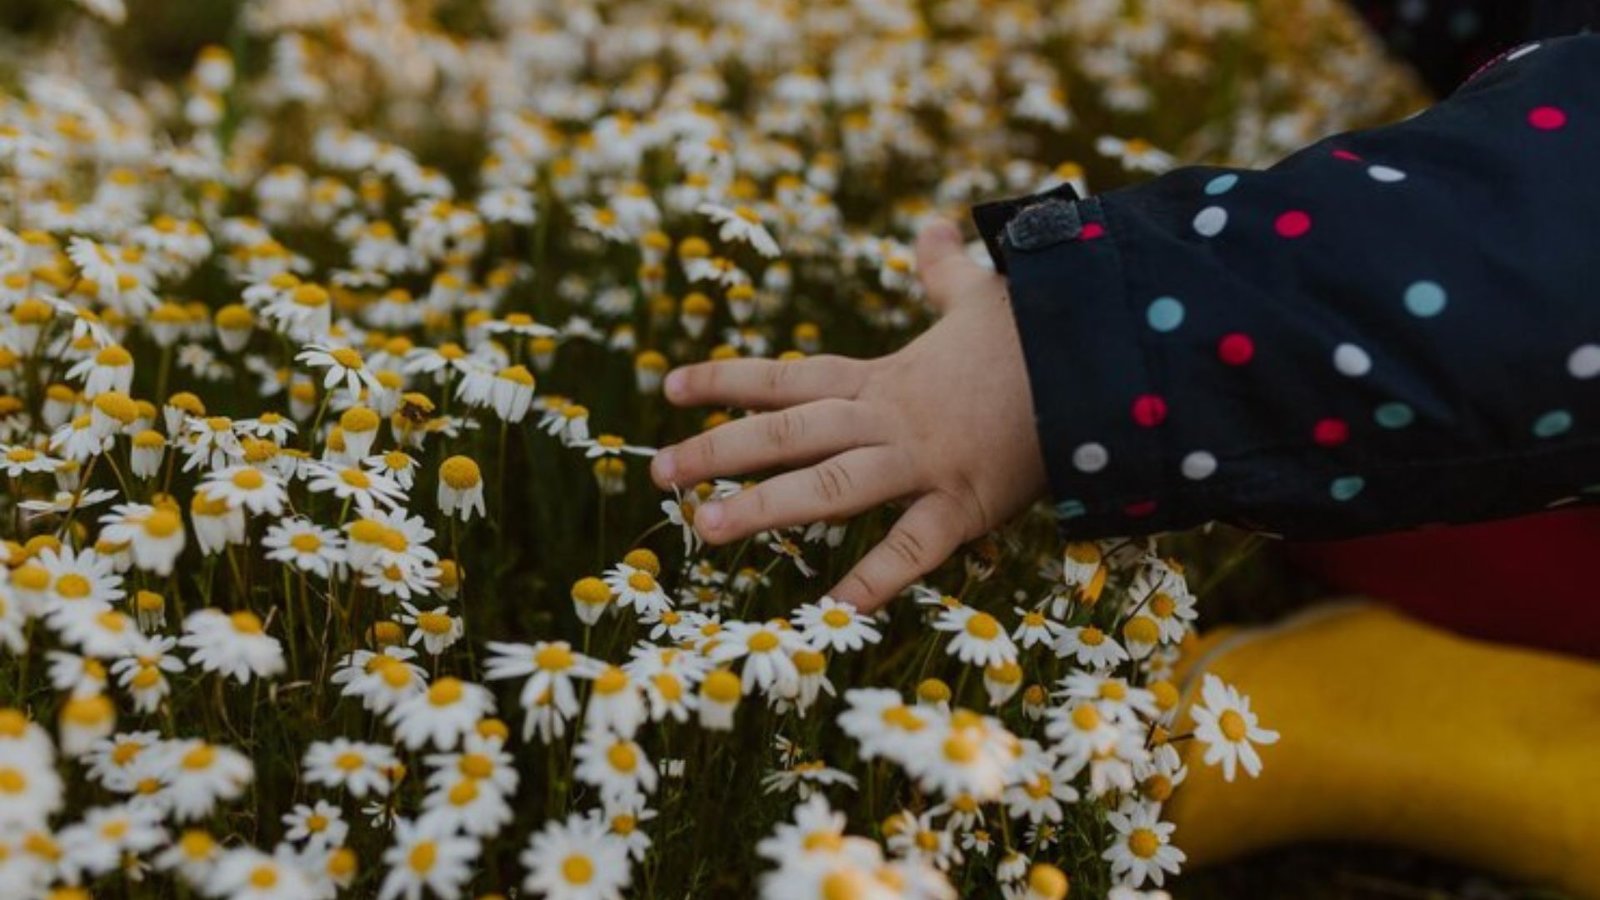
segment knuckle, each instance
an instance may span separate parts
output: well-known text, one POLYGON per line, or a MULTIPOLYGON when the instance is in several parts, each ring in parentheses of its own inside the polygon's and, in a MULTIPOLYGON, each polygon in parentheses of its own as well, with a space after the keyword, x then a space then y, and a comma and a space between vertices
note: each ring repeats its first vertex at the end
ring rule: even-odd
POLYGON ((894 528, 885 539, 885 547, 893 553, 906 565, 916 570, 920 573, 924 568, 928 555, 928 547, 911 529, 901 528, 894 528))
POLYGON ((780 362, 775 362, 765 368, 764 381, 767 392, 776 394, 782 391, 789 381, 793 370, 791 364, 780 362))
POLYGON ((800 417, 791 411, 787 410, 765 416, 766 438, 771 445, 777 448, 786 448, 798 441, 803 433, 804 425, 800 417))
POLYGON ((849 572, 843 582, 848 588, 852 585, 859 596, 875 601, 879 596, 876 587, 868 576, 858 571, 849 572))
POLYGON ((843 465, 832 460, 817 466, 815 470, 815 493, 824 503, 833 504, 842 500, 850 491, 852 479, 848 469, 843 465))
POLYGON ((694 457, 700 465, 709 471, 716 465, 719 453, 717 446, 720 440, 714 435, 708 434, 700 437, 694 441, 695 452, 694 457))

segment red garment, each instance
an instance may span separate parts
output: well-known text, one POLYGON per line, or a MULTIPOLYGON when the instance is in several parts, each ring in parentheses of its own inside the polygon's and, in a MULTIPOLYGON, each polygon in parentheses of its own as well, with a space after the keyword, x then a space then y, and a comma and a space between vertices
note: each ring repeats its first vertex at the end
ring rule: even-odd
POLYGON ((1335 542, 1293 545, 1290 551, 1297 561, 1337 589, 1381 599, 1420 618, 1470 636, 1600 658, 1600 511, 1588 507, 1511 520, 1335 542))

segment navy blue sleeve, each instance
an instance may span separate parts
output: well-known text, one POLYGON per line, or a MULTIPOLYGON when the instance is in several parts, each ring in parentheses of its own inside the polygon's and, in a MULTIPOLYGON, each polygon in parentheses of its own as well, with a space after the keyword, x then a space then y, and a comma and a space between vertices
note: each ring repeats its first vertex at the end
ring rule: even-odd
POLYGON ((1354 536, 1429 524, 1497 519, 1593 497, 1600 491, 1600 36, 1581 36, 1524 46, 1502 57, 1446 101, 1401 124, 1329 138, 1262 172, 1190 167, 1132 188, 1078 201, 1069 190, 980 207, 974 216, 1009 285, 1028 366, 1039 433, 1064 531, 1077 538, 1183 529, 1214 520, 1295 538, 1354 536))

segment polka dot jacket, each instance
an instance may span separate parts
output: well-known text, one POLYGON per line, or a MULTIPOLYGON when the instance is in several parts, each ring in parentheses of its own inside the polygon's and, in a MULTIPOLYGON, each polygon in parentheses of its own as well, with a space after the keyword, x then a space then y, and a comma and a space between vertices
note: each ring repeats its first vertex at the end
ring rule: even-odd
POLYGON ((1290 537, 1325 538, 1510 516, 1600 496, 1600 36, 1577 36, 1525 45, 1502 56, 1443 103, 1400 124, 1329 138, 1262 172, 1189 167, 1132 188, 1079 200, 1067 189, 977 207, 973 215, 997 265, 1008 277, 1056 508, 1069 537, 1094 537, 1183 529, 1214 520, 1290 537))

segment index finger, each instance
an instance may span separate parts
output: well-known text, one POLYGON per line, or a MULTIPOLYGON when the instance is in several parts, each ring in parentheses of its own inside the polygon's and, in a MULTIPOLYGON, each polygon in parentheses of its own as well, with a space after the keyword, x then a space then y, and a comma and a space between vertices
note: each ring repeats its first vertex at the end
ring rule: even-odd
POLYGON ((664 391, 669 401, 678 406, 705 405, 733 406, 748 409, 774 409, 831 397, 852 399, 860 392, 866 365, 863 361, 836 356, 824 355, 791 360, 737 359, 703 363, 686 366, 669 373, 664 384, 664 391))

